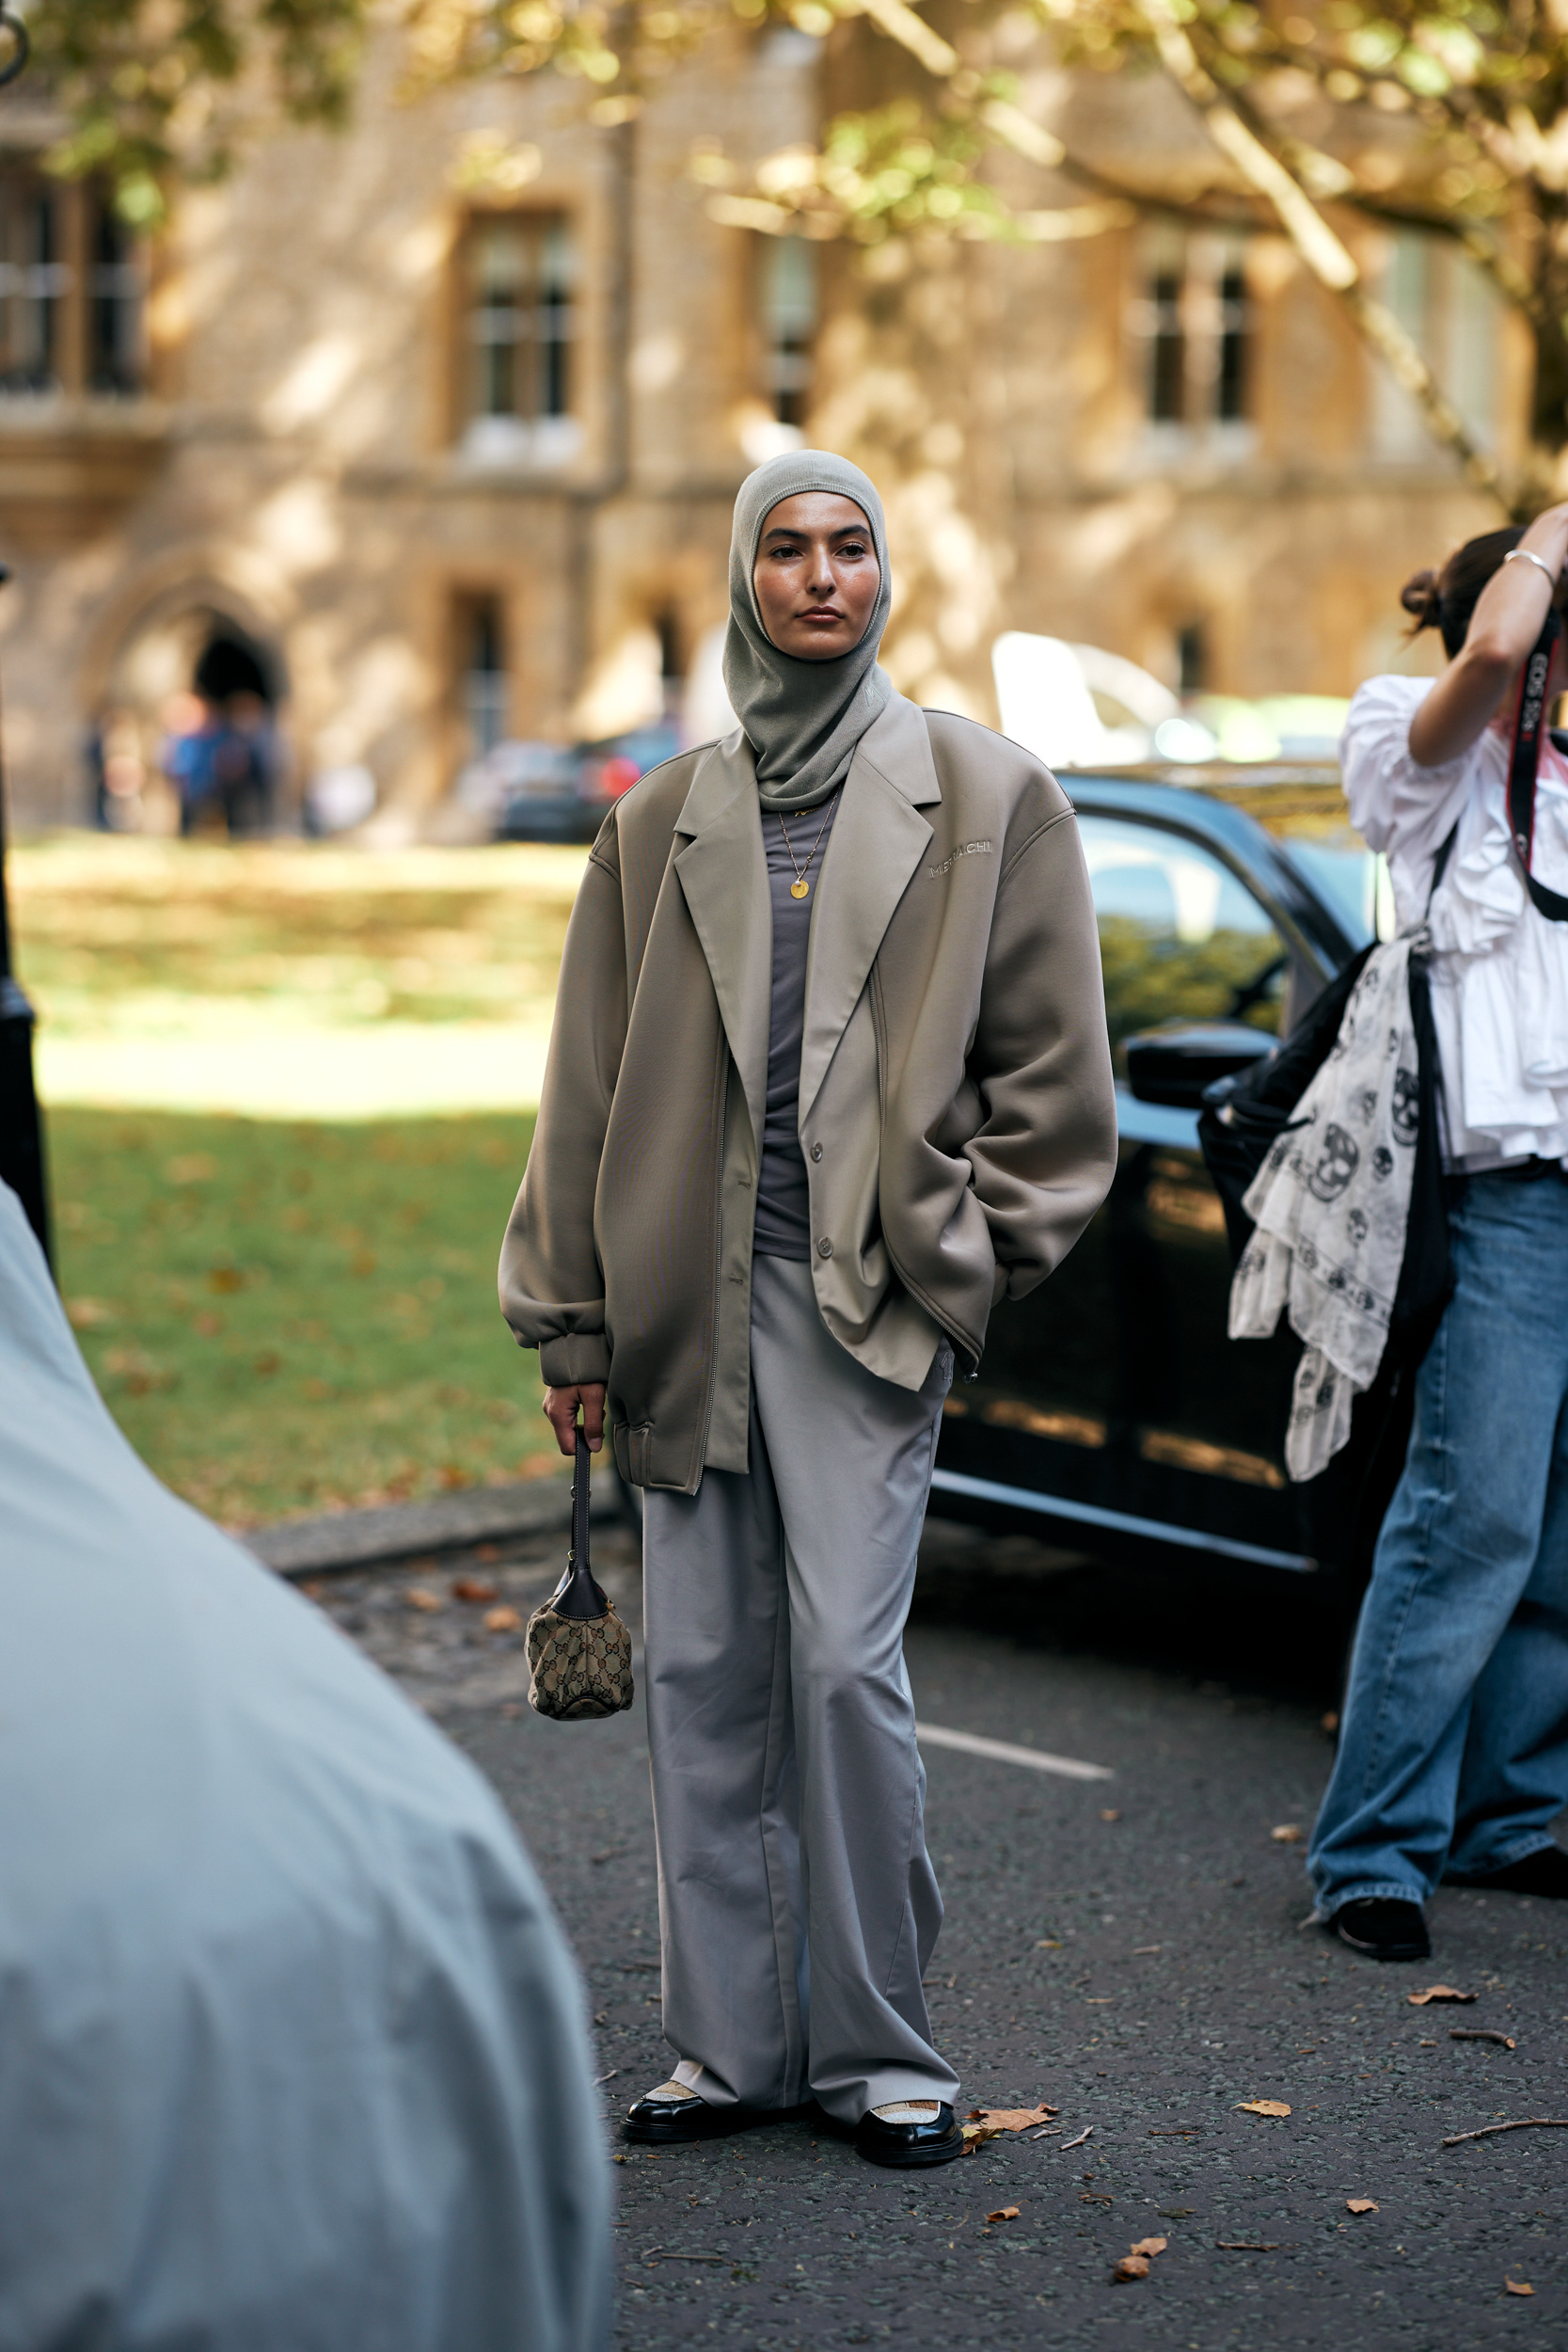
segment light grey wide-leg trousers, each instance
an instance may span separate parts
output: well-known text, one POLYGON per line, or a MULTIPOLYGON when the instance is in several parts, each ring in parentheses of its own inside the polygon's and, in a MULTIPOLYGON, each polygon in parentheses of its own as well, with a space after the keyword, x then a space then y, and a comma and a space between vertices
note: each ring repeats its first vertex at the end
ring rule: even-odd
POLYGON ((942 1903, 923 1836, 924 1779, 901 1643, 952 1354, 943 1342, 923 1390, 912 1393, 866 1372, 822 1326, 808 1264, 759 1256, 752 1266, 749 1474, 705 1471, 696 1497, 649 1490, 644 1519, 645 1681, 658 1867, 665 2036, 681 2057, 673 2077, 714 2104, 784 2108, 815 2095, 833 2118, 853 2125, 872 2106, 905 2099, 953 2099, 958 2078, 934 2051, 921 1982, 942 1919, 942 1903))

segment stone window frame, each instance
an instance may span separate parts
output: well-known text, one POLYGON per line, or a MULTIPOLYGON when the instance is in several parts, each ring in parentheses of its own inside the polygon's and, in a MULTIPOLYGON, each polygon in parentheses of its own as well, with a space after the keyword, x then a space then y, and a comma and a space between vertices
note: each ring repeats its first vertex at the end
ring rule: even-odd
MULTIPOLYGON (((556 202, 515 205, 477 204, 463 213, 452 242, 451 441, 460 454, 486 465, 546 467, 568 463, 581 447, 583 315, 580 230, 573 207, 556 202), (515 302, 485 298, 485 280, 477 276, 476 260, 487 239, 495 246, 510 236, 521 248, 525 264, 512 281, 521 291, 515 302), (503 354, 523 355, 510 389, 501 383, 503 354)), ((506 279, 499 274, 488 280, 492 295, 505 296, 506 279)))
POLYGON ((1146 438, 1153 453, 1174 456, 1196 453, 1242 457, 1255 447, 1260 377, 1260 310, 1248 273, 1248 231, 1161 224, 1151 227, 1140 241, 1134 264, 1136 291, 1126 314, 1127 338, 1146 438))
POLYGON ((788 431, 800 432, 806 421, 816 376, 815 344, 820 328, 821 304, 817 246, 813 240, 799 236, 761 236, 756 239, 756 311, 761 356, 763 395, 776 421, 788 431))
POLYGON ((24 158, 8 157, 0 167, 0 401, 58 397, 129 400, 147 396, 150 370, 147 330, 148 257, 144 240, 116 215, 107 191, 92 183, 58 180, 24 158))

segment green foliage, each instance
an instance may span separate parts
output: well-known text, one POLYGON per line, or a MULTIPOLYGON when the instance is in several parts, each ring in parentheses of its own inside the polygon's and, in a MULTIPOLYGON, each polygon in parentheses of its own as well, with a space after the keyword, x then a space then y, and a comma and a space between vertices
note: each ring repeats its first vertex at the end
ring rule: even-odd
POLYGON ((71 123, 50 153, 50 167, 64 176, 98 175, 113 185, 119 209, 133 226, 149 229, 162 219, 172 181, 218 177, 229 167, 245 122, 279 110, 295 120, 337 122, 344 119, 359 67, 369 0, 37 0, 26 15, 33 49, 32 74, 54 93, 71 123))
MULTIPOLYGON (((1265 8, 1225 0, 1182 0, 1178 11, 1201 62, 1216 82, 1254 105, 1262 127, 1273 128, 1316 194, 1382 210, 1414 207, 1438 227, 1501 220, 1520 208, 1555 210, 1563 179, 1552 140, 1568 109, 1568 32, 1549 7, 1528 0, 1504 10, 1490 0, 1455 0, 1449 7, 1388 6, 1382 0, 1279 0, 1265 8), (1310 144, 1297 131, 1296 119, 1312 121, 1310 144)), ((1067 62, 1111 71, 1152 52, 1149 25, 1137 0, 1036 0, 1041 17, 1056 27, 1067 62)))
MULTIPOLYGON (((840 114, 827 124, 818 148, 802 146, 783 151, 763 162, 736 208, 736 221, 776 233, 804 233, 819 238, 845 235, 865 245, 911 231, 989 235, 1008 233, 1008 215, 993 189, 973 177, 986 142, 972 117, 962 110, 944 111, 905 97, 874 111, 840 114)), ((691 159, 693 177, 716 190, 735 187, 741 177, 720 152, 700 148, 691 159)))
POLYGON ((49 1118, 58 1278, 94 1376, 127 1437, 165 1481, 213 1517, 235 1525, 549 1470, 554 1445, 539 1409, 537 1357, 517 1350, 499 1314, 494 1276, 499 1239, 527 1153, 532 1120, 490 1117, 327 1126, 222 1118, 69 1109, 49 1118))

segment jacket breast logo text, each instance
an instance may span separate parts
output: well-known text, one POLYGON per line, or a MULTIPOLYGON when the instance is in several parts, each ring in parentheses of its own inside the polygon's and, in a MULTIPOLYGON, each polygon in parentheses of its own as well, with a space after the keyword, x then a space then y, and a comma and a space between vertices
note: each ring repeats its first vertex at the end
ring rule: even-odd
POLYGON ((960 844, 941 865, 931 866, 927 870, 930 878, 941 878, 948 873, 959 860, 973 855, 990 852, 994 846, 990 839, 976 839, 960 844))

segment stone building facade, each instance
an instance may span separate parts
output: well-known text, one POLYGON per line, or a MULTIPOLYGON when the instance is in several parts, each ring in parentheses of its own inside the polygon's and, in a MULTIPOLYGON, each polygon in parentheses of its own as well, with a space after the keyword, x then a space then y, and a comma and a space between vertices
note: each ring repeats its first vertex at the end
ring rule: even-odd
MULTIPOLYGON (((1281 239, 1154 215, 1076 241, 879 249, 766 237, 715 219, 686 168, 694 142, 719 129, 732 154, 756 158, 807 135, 825 104, 863 103, 871 34, 840 58, 795 32, 739 30, 671 77, 635 123, 595 128, 562 82, 467 85, 404 106, 390 53, 377 54, 348 133, 277 132, 224 185, 189 194, 151 250, 135 249, 87 189, 48 188, 32 162, 49 125, 11 93, 0 117, 0 552, 14 574, 0 598, 0 675, 10 792, 23 823, 80 822, 90 804, 85 744, 105 719, 153 758, 162 712, 215 637, 242 648, 277 705, 294 778, 368 769, 390 833, 429 827, 465 760, 493 739, 596 739, 658 714, 724 611, 729 506, 747 467, 797 436, 857 457, 885 487, 898 586, 887 663, 917 699, 994 719, 989 647, 1009 627, 1099 643, 1176 684, 1243 694, 1346 691, 1396 645, 1401 579, 1492 517, 1424 437, 1281 239)), ((1524 412, 1527 355, 1455 262, 1411 240, 1367 246, 1392 297, 1444 365, 1482 434, 1506 455, 1524 412)), ((1175 94, 1146 77, 1073 82, 1025 55, 1022 102, 1135 177, 1191 186, 1212 164, 1175 94)), ((1047 209, 1082 194, 1009 158, 999 168, 1015 201, 1047 209)))

